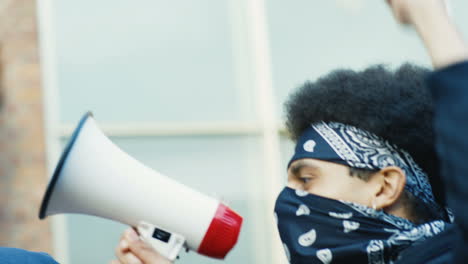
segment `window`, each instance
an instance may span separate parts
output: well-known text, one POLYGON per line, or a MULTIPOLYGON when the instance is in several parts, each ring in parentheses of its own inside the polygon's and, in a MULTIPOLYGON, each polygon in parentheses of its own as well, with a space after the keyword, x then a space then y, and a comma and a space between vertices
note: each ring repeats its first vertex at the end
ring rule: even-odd
MULTIPOLYGON (((256 0, 138 1, 40 1, 40 11, 42 50, 47 107, 49 162, 54 167, 57 154, 81 115, 91 109, 105 133, 121 148, 145 164, 207 194, 219 195, 244 217, 244 225, 238 243, 224 263, 284 263, 284 255, 273 218, 273 202, 286 181, 286 164, 293 150, 292 143, 288 141, 281 126, 282 112, 281 104, 293 88, 337 67, 361 68, 374 63, 397 65, 407 60, 428 65, 429 61, 415 35, 401 32, 383 3, 376 1, 306 1, 256 0)), ((58 259, 65 263, 105 263, 113 258, 113 251, 124 226, 118 223, 89 216, 68 215, 62 220, 54 220, 58 259)), ((222 263, 191 253, 182 255, 178 263, 222 263)))

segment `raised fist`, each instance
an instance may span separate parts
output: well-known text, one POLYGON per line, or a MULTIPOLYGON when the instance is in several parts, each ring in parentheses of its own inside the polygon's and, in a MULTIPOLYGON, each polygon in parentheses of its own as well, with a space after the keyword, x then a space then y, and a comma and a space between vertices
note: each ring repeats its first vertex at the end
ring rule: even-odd
POLYGON ((419 14, 425 14, 430 13, 434 11, 439 12, 446 12, 446 1, 442 0, 386 0, 392 10, 394 16, 399 23, 410 25, 414 24, 414 18, 419 14))

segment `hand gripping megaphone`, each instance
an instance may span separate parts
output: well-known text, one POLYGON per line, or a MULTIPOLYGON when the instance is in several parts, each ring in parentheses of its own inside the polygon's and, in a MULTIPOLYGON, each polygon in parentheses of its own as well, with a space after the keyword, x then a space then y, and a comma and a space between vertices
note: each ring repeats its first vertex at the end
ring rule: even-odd
POLYGON ((174 260, 184 247, 210 257, 223 259, 236 244, 242 223, 242 217, 221 202, 188 187, 145 166, 121 150, 106 137, 98 127, 91 113, 87 113, 80 121, 65 149, 53 174, 43 198, 39 214, 40 219, 56 214, 70 213, 92 215, 118 221, 138 228, 141 238, 170 260, 174 260))

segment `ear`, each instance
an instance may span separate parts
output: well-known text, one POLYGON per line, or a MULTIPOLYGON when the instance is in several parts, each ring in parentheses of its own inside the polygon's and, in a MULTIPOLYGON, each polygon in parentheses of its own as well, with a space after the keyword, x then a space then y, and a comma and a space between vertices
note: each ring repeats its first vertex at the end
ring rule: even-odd
POLYGON ((376 209, 382 209, 390 207, 396 204, 403 192, 406 182, 406 177, 405 173, 401 168, 394 166, 390 166, 382 169, 377 173, 376 177, 377 188, 374 194, 373 200, 376 209))

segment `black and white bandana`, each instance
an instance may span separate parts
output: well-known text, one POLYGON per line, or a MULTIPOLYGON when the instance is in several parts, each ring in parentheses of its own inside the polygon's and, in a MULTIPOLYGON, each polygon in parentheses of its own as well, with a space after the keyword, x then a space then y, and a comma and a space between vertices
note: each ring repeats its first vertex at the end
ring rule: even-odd
POLYGON ((286 187, 280 194, 275 204, 275 215, 281 240, 289 263, 294 264, 303 264, 358 263, 381 264, 392 263, 397 260, 401 252, 415 243, 421 242, 442 232, 451 224, 442 220, 437 220, 417 225, 405 219, 388 214, 381 210, 377 210, 358 204, 335 200, 311 194, 307 192, 286 187))
POLYGON ((410 155, 410 154, 376 135, 358 128, 340 123, 332 122, 327 123, 321 122, 312 125, 306 130, 298 141, 295 149, 295 153, 289 163, 288 167, 293 161, 304 158, 312 158, 331 162, 349 166, 354 168, 363 169, 379 170, 389 166, 396 166, 402 169, 406 175, 406 184, 405 188, 414 196, 422 200, 429 208, 435 212, 441 212, 445 210, 436 203, 427 175, 416 163, 410 155))
POLYGON ((440 215, 436 220, 419 225, 405 219, 355 203, 330 199, 311 194, 305 191, 285 188, 278 197, 275 207, 275 214, 281 239, 290 263, 296 264, 323 263, 365 263, 376 264, 391 263, 398 259, 401 252, 412 245, 442 232, 454 220, 446 218, 447 212, 436 203, 426 174, 415 162, 407 152, 373 134, 355 127, 339 123, 314 123, 298 140, 295 152, 288 166, 294 161, 303 158, 312 158, 345 165, 356 168, 377 170, 390 166, 397 166, 405 172, 407 180, 405 189, 426 204, 436 215, 440 215))

